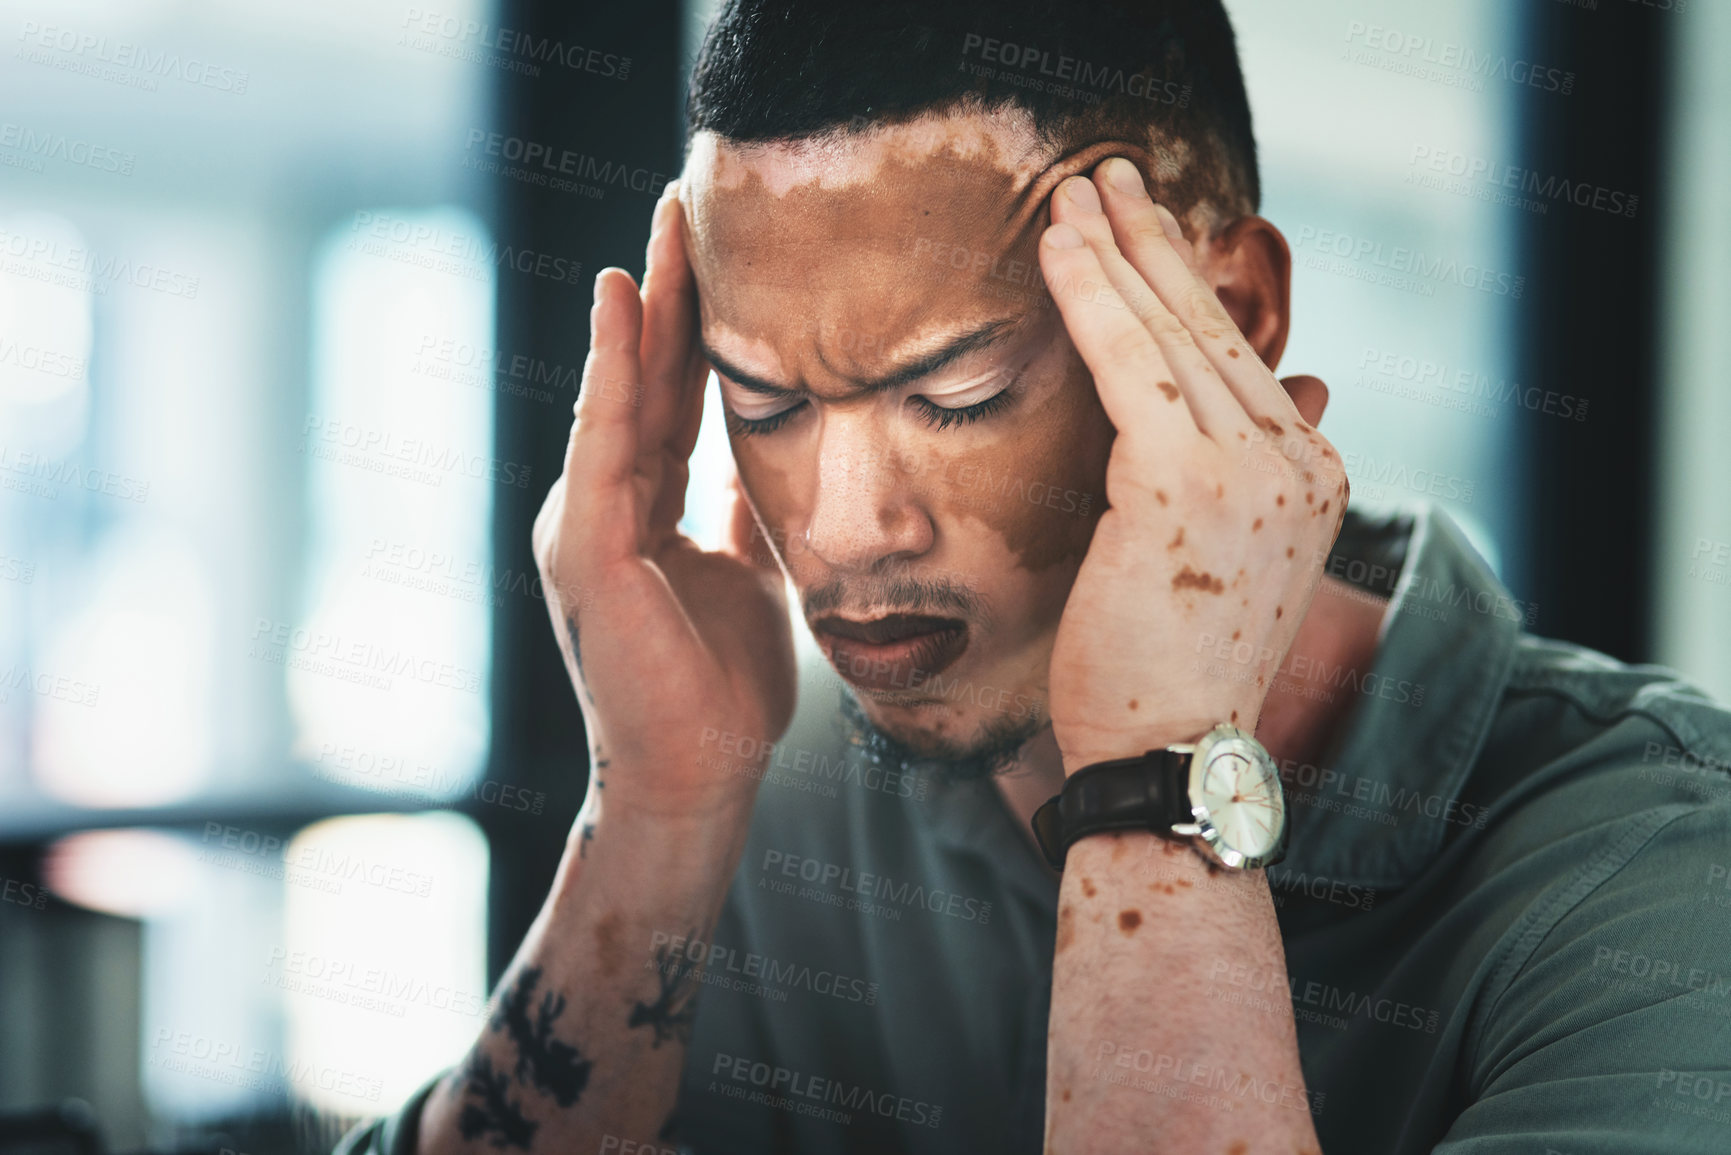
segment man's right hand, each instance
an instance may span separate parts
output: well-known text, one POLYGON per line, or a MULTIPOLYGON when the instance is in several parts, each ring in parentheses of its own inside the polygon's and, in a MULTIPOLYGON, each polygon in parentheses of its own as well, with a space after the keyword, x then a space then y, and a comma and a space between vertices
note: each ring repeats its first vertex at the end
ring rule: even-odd
POLYGON ((698 342, 696 290, 684 248, 679 201, 672 192, 656 207, 643 292, 619 269, 604 270, 597 279, 591 346, 563 470, 535 522, 533 542, 549 612, 588 726, 593 764, 590 788, 545 902, 496 991, 481 1036, 421 1108, 419 1155, 479 1155, 509 1147, 536 1153, 605 1150, 607 1136, 652 1148, 666 1131, 695 1024, 703 961, 675 944, 710 941, 748 835, 758 776, 717 770, 721 731, 773 741, 791 718, 796 682, 785 586, 768 548, 751 549, 754 518, 741 499, 735 505, 730 549, 706 553, 678 531, 707 370, 698 342))
POLYGON ((686 255, 677 187, 671 184, 655 211, 642 293, 623 269, 607 268, 597 276, 591 343, 564 464, 535 522, 532 540, 553 627, 584 714, 597 778, 604 767, 609 806, 672 817, 704 814, 754 797, 757 775, 718 772, 703 743, 719 732, 770 743, 780 737, 791 716, 796 692, 795 661, 783 579, 743 497, 736 487, 728 548, 706 552, 680 532, 691 455, 700 427, 708 367, 699 343, 696 284, 686 255))

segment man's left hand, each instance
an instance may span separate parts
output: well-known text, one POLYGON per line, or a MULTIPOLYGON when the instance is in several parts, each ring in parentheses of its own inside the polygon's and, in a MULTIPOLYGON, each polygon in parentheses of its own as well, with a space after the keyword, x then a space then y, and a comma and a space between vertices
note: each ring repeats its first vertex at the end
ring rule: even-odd
POLYGON ((1067 774, 1088 764, 1194 739, 1221 722, 1254 732, 1264 699, 1310 603, 1345 510, 1349 484, 1338 452, 1305 418, 1199 273, 1175 218, 1151 199, 1134 164, 1113 157, 1088 177, 1070 177, 1051 196, 1052 219, 1039 247, 1042 270, 1074 344, 1092 374, 1105 412, 1117 430, 1105 477, 1109 508, 1101 518, 1061 618, 1051 664, 1049 710, 1067 774))

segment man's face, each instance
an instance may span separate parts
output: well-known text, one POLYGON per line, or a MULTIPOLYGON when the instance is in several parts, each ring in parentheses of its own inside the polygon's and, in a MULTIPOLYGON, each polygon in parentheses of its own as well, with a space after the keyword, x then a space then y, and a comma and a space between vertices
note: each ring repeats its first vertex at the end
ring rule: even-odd
POLYGON ((1105 468, 1114 432, 1043 285, 1035 252, 1055 176, 1028 131, 984 116, 957 116, 874 130, 835 145, 736 146, 705 135, 695 142, 682 184, 691 257, 701 297, 702 338, 718 374, 741 483, 797 589, 813 634, 877 728, 921 755, 950 758, 1032 733, 1043 722, 1048 663, 1060 615, 1104 503, 1105 468))

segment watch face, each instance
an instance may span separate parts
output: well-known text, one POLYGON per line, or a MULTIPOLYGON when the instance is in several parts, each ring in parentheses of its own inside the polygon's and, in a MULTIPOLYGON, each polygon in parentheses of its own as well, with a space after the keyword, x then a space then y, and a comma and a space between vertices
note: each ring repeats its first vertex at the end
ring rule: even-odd
POLYGON ((1228 865, 1246 865, 1246 860, 1262 860, 1280 848, 1286 820, 1282 790, 1271 760, 1249 736, 1237 731, 1204 744, 1199 743, 1193 768, 1191 798, 1206 828, 1212 828, 1211 843, 1228 865))

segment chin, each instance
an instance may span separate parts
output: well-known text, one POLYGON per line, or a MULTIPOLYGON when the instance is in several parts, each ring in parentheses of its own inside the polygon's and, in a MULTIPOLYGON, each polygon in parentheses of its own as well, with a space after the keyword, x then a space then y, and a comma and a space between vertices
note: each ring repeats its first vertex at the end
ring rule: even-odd
POLYGON ((975 742, 983 729, 981 719, 968 717, 953 705, 939 699, 863 691, 853 690, 859 701, 861 711, 874 727, 919 756, 931 758, 949 757, 975 742))
POLYGON ((865 692, 851 686, 843 696, 842 711, 853 739, 872 759, 897 763, 906 771, 931 774, 939 779, 962 780, 983 777, 1013 769, 1022 746, 1046 726, 1042 701, 1029 693, 1018 697, 1038 704, 1018 715, 984 708, 972 702, 958 703, 930 696, 918 697, 901 690, 898 704, 882 703, 883 692, 865 692))

